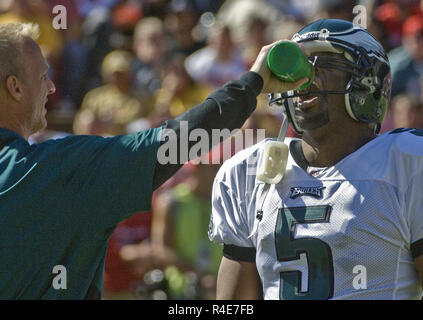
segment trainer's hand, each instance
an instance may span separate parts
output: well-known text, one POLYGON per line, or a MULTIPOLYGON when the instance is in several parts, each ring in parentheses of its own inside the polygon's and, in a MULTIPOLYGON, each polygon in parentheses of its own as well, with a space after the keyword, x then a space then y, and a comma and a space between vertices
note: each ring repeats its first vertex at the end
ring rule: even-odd
MULTIPOLYGON (((263 86, 262 93, 275 93, 284 92, 296 89, 309 80, 306 77, 296 82, 286 82, 279 79, 272 73, 267 64, 267 57, 268 53, 272 47, 276 44, 282 40, 279 40, 262 48, 259 54, 250 70, 259 74, 262 78, 264 82, 263 86)), ((300 49, 308 55, 306 51, 299 45, 300 49)))

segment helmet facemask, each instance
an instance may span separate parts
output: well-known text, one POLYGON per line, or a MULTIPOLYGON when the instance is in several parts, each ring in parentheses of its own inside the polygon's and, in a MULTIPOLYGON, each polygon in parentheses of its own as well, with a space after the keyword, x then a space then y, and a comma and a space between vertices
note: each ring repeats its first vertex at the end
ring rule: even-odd
POLYGON ((357 121, 376 124, 376 131, 378 132, 385 116, 389 102, 391 82, 389 62, 381 46, 368 32, 353 24, 340 20, 327 19, 319 22, 321 24, 335 24, 340 22, 350 26, 345 30, 331 33, 328 29, 314 30, 307 33, 294 35, 293 40, 301 44, 309 53, 328 52, 342 54, 342 58, 331 56, 310 56, 309 59, 315 68, 334 69, 346 72, 350 75, 350 79, 347 83, 344 90, 314 90, 312 85, 305 90, 295 90, 271 95, 270 103, 275 103, 284 107, 289 120, 292 126, 297 133, 301 134, 303 130, 298 124, 294 117, 295 103, 293 98, 310 95, 335 94, 343 94, 345 98, 345 104, 346 110, 350 117, 357 121), (356 46, 353 42, 361 44, 356 46), (368 45, 366 49, 364 43, 368 45))

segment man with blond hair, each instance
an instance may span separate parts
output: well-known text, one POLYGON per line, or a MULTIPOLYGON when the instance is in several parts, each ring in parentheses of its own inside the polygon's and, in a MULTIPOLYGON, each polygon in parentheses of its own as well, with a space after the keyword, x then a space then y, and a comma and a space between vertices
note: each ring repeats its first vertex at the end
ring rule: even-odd
POLYGON ((0 45, 0 68, 1 80, 4 81, 1 92, 2 100, 2 108, 0 108, 0 127, 7 127, 16 132, 21 132, 25 140, 33 133, 45 127, 45 114, 46 110, 44 106, 47 101, 47 96, 55 92, 55 87, 48 75, 48 65, 43 57, 39 48, 35 41, 31 40, 37 38, 39 34, 38 26, 31 24, 22 24, 14 23, 0 26, 0 32, 1 36, 0 45), (18 105, 24 106, 20 109, 18 105), (30 55, 31 59, 27 59, 30 55))
MULTIPOLYGON (((178 146, 183 138, 188 136, 193 130, 201 128, 209 133, 210 146, 212 129, 234 129, 240 127, 255 109, 257 95, 261 92, 279 92, 293 89, 303 84, 304 80, 289 84, 281 82, 271 75, 266 63, 266 56, 272 45, 264 46, 253 67, 238 80, 232 81, 210 95, 206 100, 175 119, 166 121, 162 126, 134 134, 105 138, 94 136, 73 136, 32 145, 27 142, 29 136, 46 126, 45 107, 48 95, 55 93, 55 87, 48 75, 48 65, 35 41, 38 31, 36 25, 15 23, 0 25, 0 62, 1 66, 0 115, 0 299, 76 299, 101 298, 104 264, 108 238, 118 223, 137 212, 150 210, 152 192, 176 172, 184 163, 164 164, 159 158, 159 148, 166 139, 178 146), (181 126, 183 120, 188 126, 188 132, 181 126)), ((182 141, 192 148, 196 141, 182 141)))

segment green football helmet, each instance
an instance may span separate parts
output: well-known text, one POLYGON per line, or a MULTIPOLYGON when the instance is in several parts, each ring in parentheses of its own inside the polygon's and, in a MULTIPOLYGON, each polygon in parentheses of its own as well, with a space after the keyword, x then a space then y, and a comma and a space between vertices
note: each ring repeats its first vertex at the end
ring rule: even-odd
POLYGON ((307 92, 294 90, 271 97, 271 103, 275 102, 284 105, 289 120, 295 131, 301 135, 303 129, 297 124, 294 114, 295 105, 292 98, 314 94, 344 94, 347 113, 355 120, 375 124, 377 134, 386 115, 389 103, 391 90, 391 77, 389 60, 382 46, 369 32, 358 25, 347 21, 336 19, 322 19, 314 22, 306 26, 293 36, 292 40, 303 45, 311 54, 318 52, 329 52, 342 54, 344 58, 336 58, 332 56, 318 56, 309 58, 314 65, 321 68, 330 67, 350 73, 351 77, 346 86, 345 90, 335 91, 324 90, 312 91, 310 86, 307 92))

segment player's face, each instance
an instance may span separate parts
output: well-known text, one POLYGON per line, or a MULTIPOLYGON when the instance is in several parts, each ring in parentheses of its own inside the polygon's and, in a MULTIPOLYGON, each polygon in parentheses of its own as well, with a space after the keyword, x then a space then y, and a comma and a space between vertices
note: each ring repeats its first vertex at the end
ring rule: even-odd
MULTIPOLYGON (((313 94, 294 98, 295 108, 295 115, 298 125, 305 131, 309 131, 318 130, 325 127, 329 127, 333 124, 341 123, 346 119, 350 120, 345 107, 344 94, 313 94)), ((315 67, 315 79, 311 87, 311 91, 334 90, 344 90, 349 79, 349 76, 346 72, 334 69, 326 69, 315 67)), ((337 55, 329 53, 316 53, 315 56, 332 55, 337 55)))
POLYGON ((24 62, 26 66, 25 71, 25 79, 23 79, 23 92, 24 98, 23 103, 26 110, 26 121, 27 129, 34 133, 45 128, 47 124, 45 116, 47 111, 45 107, 48 95, 49 95, 55 92, 55 86, 47 74, 49 67, 39 47, 35 41, 29 40, 25 43, 24 56, 24 62))

